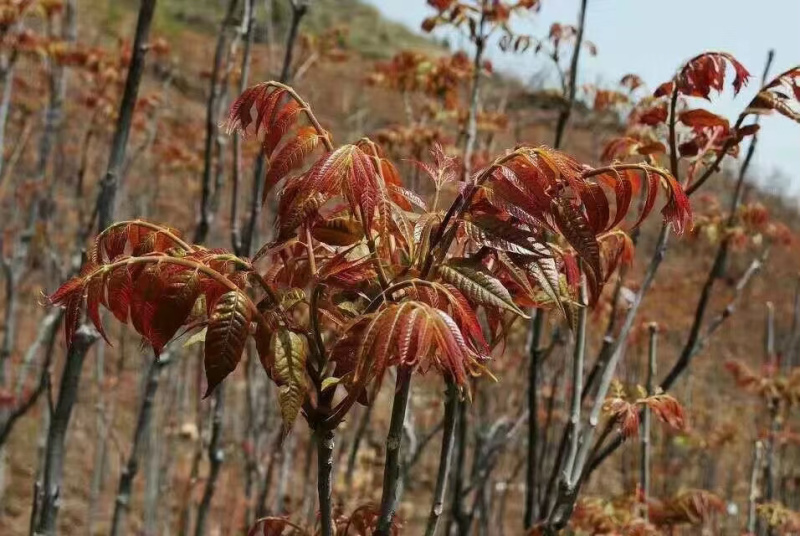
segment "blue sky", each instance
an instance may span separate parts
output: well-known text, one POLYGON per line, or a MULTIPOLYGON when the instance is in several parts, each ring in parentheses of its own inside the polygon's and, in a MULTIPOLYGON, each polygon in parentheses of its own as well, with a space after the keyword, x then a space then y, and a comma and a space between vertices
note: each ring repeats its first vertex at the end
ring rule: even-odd
MULTIPOLYGON (((625 74, 632 72, 640 75, 651 88, 670 78, 682 62, 702 51, 715 50, 730 52, 742 62, 755 77, 736 99, 727 94, 713 101, 711 108, 733 121, 756 91, 768 49, 773 48, 776 53, 771 73, 776 74, 800 63, 800 0, 625 0, 589 0, 585 36, 599 48, 597 57, 582 56, 581 82, 602 83, 611 86, 625 74)), ((771 181, 771 186, 800 195, 800 125, 777 115, 764 118, 752 174, 771 181)), ((575 24, 578 12, 579 0, 542 0, 542 8, 538 14, 516 22, 520 32, 543 37, 552 22, 575 24)), ((366 0, 381 10, 388 17, 417 30, 423 19, 433 13, 424 0, 366 0)), ((498 69, 511 71, 524 80, 542 67, 542 60, 531 55, 511 56, 494 49, 490 56, 498 69)), ((458 47, 460 39, 450 39, 458 47)))

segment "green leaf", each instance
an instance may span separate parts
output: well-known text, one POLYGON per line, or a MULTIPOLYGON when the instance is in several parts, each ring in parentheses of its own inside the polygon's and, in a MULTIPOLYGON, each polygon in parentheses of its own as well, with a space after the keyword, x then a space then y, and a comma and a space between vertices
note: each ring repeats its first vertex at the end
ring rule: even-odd
POLYGON ((461 260, 451 260, 446 264, 439 267, 438 272, 441 278, 459 289, 467 298, 477 304, 492 306, 511 311, 523 317, 527 317, 523 311, 513 303, 511 295, 499 280, 485 270, 477 263, 463 259, 461 260))
POLYGON ((337 386, 342 382, 342 378, 333 377, 329 377, 324 379, 321 385, 321 391, 324 392, 330 388, 337 386))
POLYGON ((560 275, 554 257, 542 257, 531 260, 527 267, 528 271, 548 298, 557 306, 562 314, 566 317, 566 312, 563 305, 560 290, 561 286, 560 281, 560 275))
POLYGON ((203 329, 195 333, 186 340, 183 345, 184 348, 192 346, 200 343, 204 343, 206 339, 207 328, 203 328, 203 329))
POLYGON ((308 349, 305 337, 283 328, 273 333, 270 345, 272 360, 272 370, 267 372, 279 387, 279 402, 285 431, 290 430, 299 412, 307 392, 306 370, 305 372, 308 349))
POLYGON ((292 288, 284 293, 281 297, 281 307, 285 310, 290 310, 297 305, 297 304, 306 300, 306 295, 304 290, 299 288, 292 288))

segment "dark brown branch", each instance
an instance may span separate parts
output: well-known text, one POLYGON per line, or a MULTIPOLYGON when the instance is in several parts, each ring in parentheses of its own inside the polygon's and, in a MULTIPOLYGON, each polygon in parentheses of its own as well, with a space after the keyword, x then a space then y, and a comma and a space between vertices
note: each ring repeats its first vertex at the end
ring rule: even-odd
MULTIPOLYGON (((30 354, 35 354, 39 347, 45 346, 45 357, 41 366, 38 383, 35 389, 23 400, 19 400, 16 405, 5 419, 0 427, 0 448, 4 445, 18 420, 34 407, 39 398, 47 389, 50 383, 51 365, 58 328, 63 317, 63 310, 59 309, 52 312, 41 322, 39 333, 36 340, 29 350, 30 354), (30 352, 31 348, 35 352, 30 352)), ((24 385, 24 376, 21 372, 17 387, 18 397, 24 385)), ((29 361, 27 354, 22 366, 29 361)))
POLYGON ((540 442, 540 432, 538 420, 538 398, 539 376, 542 365, 542 357, 541 340, 543 335, 545 323, 545 312, 539 308, 535 313, 532 323, 531 341, 529 345, 529 352, 530 358, 528 384, 528 422, 527 461, 525 501, 524 528, 531 528, 539 516, 538 506, 539 472, 540 463, 537 454, 540 442))
POLYGON ((576 38, 570 64, 569 81, 566 96, 566 101, 558 117, 555 133, 554 148, 559 149, 562 144, 564 135, 569 119, 571 115, 575 99, 577 87, 577 76, 579 61, 580 51, 582 47, 585 25, 586 11, 588 0, 582 0, 579 11, 576 38))
POLYGON ((410 390, 411 378, 411 370, 402 366, 397 372, 396 388, 393 403, 389 430, 386 442, 386 455, 380 513, 375 536, 389 536, 393 520, 399 499, 398 492, 400 488, 401 465, 400 448, 401 450, 403 428, 410 390))
MULTIPOLYGON (((726 306, 710 321, 704 333, 700 338, 695 350, 695 354, 702 350, 709 339, 717 330, 735 311, 743 292, 754 276, 760 272, 770 250, 766 249, 761 256, 753 260, 748 268, 736 284, 733 295, 726 306)), ((624 438, 618 433, 611 442, 599 449, 595 449, 592 460, 587 469, 588 474, 594 471, 597 467, 623 444, 624 438)), ((663 382, 658 388, 665 390, 670 386, 663 382)))
MULTIPOLYGON (((241 234, 238 214, 239 192, 239 187, 241 175, 242 157, 242 141, 240 132, 235 131, 233 135, 232 196, 231 201, 231 234, 233 249, 238 256, 250 256, 252 233, 250 226, 255 222, 249 222, 244 238, 241 234)), ((240 69, 241 73, 239 81, 238 94, 242 94, 247 86, 249 80, 251 55, 254 38, 255 15, 254 11, 255 5, 255 0, 245 0, 244 13, 241 30, 244 34, 244 46, 240 69)), ((260 192, 255 191, 251 201, 260 206, 260 192)))
POLYGON ((219 31, 215 48, 214 61, 210 78, 210 88, 206 106, 204 165, 201 186, 200 218, 196 228, 193 242, 198 243, 205 243, 213 217, 212 208, 212 198, 213 192, 212 177, 215 156, 219 161, 224 158, 220 151, 214 151, 218 148, 215 144, 218 135, 219 107, 221 87, 223 84, 227 85, 227 80, 220 80, 220 74, 222 70, 228 28, 232 23, 238 0, 229 0, 219 31))
MULTIPOLYGON (((643 514, 646 521, 648 518, 648 505, 651 487, 651 430, 652 412, 645 406, 642 422, 641 443, 640 476, 640 485, 642 496, 643 514)), ((647 396, 652 396, 655 392, 655 376, 657 368, 657 349, 658 327, 656 323, 652 323, 648 326, 649 334, 649 340, 648 363, 646 381, 647 396)))
POLYGON ((148 367, 144 391, 139 411, 130 453, 120 476, 111 529, 109 535, 116 536, 127 533, 126 518, 130 505, 133 482, 138 471, 139 463, 145 443, 145 439, 150 427, 161 373, 162 369, 169 363, 170 355, 165 355, 160 358, 156 357, 148 367))
POLYGON ((472 75, 470 99, 466 129, 463 163, 464 172, 462 180, 468 180, 471 173, 472 159, 477 138, 477 116, 480 103, 480 85, 483 66, 483 56, 488 36, 485 31, 488 4, 487 0, 481 0, 481 14, 473 41, 475 46, 475 54, 473 58, 473 71, 472 75))
POLYGON ((748 534, 756 534, 757 512, 758 486, 758 475, 761 464, 763 452, 763 445, 761 441, 756 441, 754 446, 753 457, 748 499, 748 510, 746 527, 748 534))
POLYGON ((89 349, 99 337, 96 331, 87 325, 82 325, 76 332, 71 346, 67 354, 60 384, 58 398, 53 409, 47 440, 47 445, 45 453, 43 483, 41 487, 42 497, 38 520, 35 525, 37 535, 46 536, 54 536, 56 529, 56 521, 61 500, 61 485, 66 451, 65 446, 66 435, 74 405, 77 399, 79 383, 84 360, 89 349))
MULTIPOLYGON (((698 300, 692 325, 685 345, 677 361, 670 370, 662 383, 663 389, 669 389, 689 365, 692 357, 696 353, 701 329, 707 308, 710 302, 715 282, 724 275, 731 242, 730 238, 725 232, 725 236, 720 242, 711 268, 705 281, 698 300)), ((753 134, 745 158, 740 169, 734 192, 732 196, 726 223, 726 229, 735 225, 738 210, 742 202, 746 174, 752 160, 755 151, 757 140, 757 134, 753 134)), ((762 86, 765 84, 773 58, 773 51, 769 51, 762 77, 762 86)))
POLYGON ((358 455, 362 441, 368 430, 371 416, 375 404, 372 403, 362 410, 350 450, 349 451, 345 474, 345 486, 348 490, 352 489, 352 482, 355 471, 358 455))
POLYGON ((291 77, 291 69, 293 61, 293 54, 298 35, 300 23, 308 10, 308 5, 306 0, 290 0, 292 11, 292 16, 287 36, 283 62, 280 77, 280 81, 284 83, 288 82, 291 77))
MULTIPOLYGON (((528 457, 526 479, 524 526, 529 529, 539 517, 538 507, 539 503, 538 493, 540 476, 538 473, 539 461, 536 457, 539 447, 538 412, 537 391, 536 386, 541 363, 539 347, 545 325, 544 318, 544 312, 540 311, 533 320, 531 325, 532 333, 529 355, 531 356, 528 391, 529 419, 528 444, 528 457)), ((574 105, 577 88, 577 76, 585 26, 587 0, 582 0, 579 11, 576 38, 570 61, 569 83, 565 83, 562 69, 557 69, 561 75, 565 101, 559 113, 555 129, 554 148, 558 150, 562 146, 566 130, 574 105)))
POLYGON ((207 529, 207 523, 212 499, 216 490, 217 482, 224 459, 224 447, 222 442, 224 407, 224 385, 218 385, 214 393, 214 408, 212 416, 211 438, 209 444, 208 451, 210 466, 209 473, 201 501, 198 507, 195 531, 195 536, 205 536, 207 529))
MULTIPOLYGON (((285 52, 279 82, 283 84, 289 83, 291 76, 291 69, 293 58, 293 52, 296 45, 300 25, 308 10, 307 0, 291 0, 292 15, 285 45, 285 52)), ((263 152, 260 152, 255 162, 252 189, 252 195, 250 207, 250 217, 244 238, 245 244, 252 244, 261 211, 261 203, 263 188, 263 177, 267 168, 267 162, 263 152)), ((324 140, 329 139, 324 136, 324 140)), ((305 103, 300 102, 301 106, 305 103)))
POLYGON ((320 508, 321 536, 333 536, 334 532, 331 497, 332 493, 333 453, 334 445, 334 431, 326 429, 318 432, 317 434, 318 493, 320 508))
POLYGON ((116 204, 116 197, 120 184, 120 174, 125 158, 127 144, 140 85, 145 66, 145 58, 148 48, 147 44, 152 20, 157 0, 141 0, 134 41, 132 56, 120 105, 106 173, 101 182, 101 189, 97 201, 98 221, 99 229, 103 230, 112 223, 116 204))
POLYGON ((452 380, 448 380, 447 385, 444 414, 444 426, 437 477, 430 511, 425 531, 425 536, 435 536, 437 525, 443 509, 447 481, 449 477, 457 417, 458 399, 459 395, 457 387, 452 380))

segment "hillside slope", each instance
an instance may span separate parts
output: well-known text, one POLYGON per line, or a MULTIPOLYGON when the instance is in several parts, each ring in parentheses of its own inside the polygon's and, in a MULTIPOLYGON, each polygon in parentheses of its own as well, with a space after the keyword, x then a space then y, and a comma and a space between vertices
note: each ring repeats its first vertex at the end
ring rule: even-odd
MULTIPOLYGON (((302 24, 302 30, 316 35, 335 26, 346 25, 349 31, 349 41, 352 47, 367 58, 387 58, 400 49, 443 50, 437 43, 410 30, 401 24, 385 19, 376 8, 357 0, 314 0, 309 11, 302 24)), ((227 0, 161 0, 155 28, 171 37, 179 37, 182 31, 189 29, 211 35, 217 31, 227 0)), ((282 41, 290 18, 288 2, 274 1, 269 3, 273 7, 274 41, 282 41)), ((260 41, 267 37, 264 8, 267 2, 257 2, 257 36, 260 41)), ((138 4, 133 0, 123 0, 128 9, 138 4)), ((118 9, 115 1, 110 1, 108 9, 118 9)))

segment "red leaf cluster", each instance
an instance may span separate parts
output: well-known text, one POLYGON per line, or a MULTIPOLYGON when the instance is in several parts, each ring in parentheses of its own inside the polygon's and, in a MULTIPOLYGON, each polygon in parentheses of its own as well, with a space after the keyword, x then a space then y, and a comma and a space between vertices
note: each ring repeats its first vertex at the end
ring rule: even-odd
POLYGON ((734 93, 738 93, 750 78, 750 74, 744 66, 730 54, 722 52, 707 52, 694 57, 683 66, 674 80, 661 85, 656 89, 654 96, 659 97, 669 95, 675 90, 682 95, 709 99, 712 90, 720 92, 724 89, 727 65, 733 67, 734 77, 731 83, 734 93))

